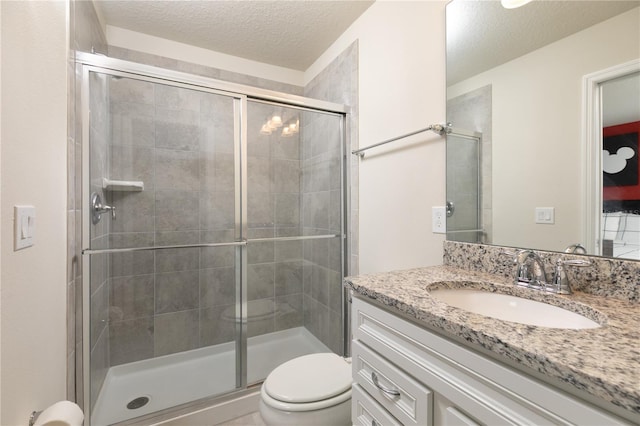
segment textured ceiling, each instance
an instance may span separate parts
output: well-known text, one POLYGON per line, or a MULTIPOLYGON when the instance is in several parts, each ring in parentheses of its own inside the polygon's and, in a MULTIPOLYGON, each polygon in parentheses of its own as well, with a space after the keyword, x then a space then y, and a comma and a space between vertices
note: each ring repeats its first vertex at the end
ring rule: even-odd
POLYGON ((219 52, 278 66, 304 71, 371 5, 374 1, 295 1, 279 0, 249 1, 237 0, 233 1, 211 0, 207 1, 185 0, 180 1, 108 0, 94 0, 101 16, 106 24, 219 52))
POLYGON ((450 85, 506 62, 624 12, 640 5, 639 0, 629 1, 535 1, 516 9, 503 9, 499 1, 453 0, 447 7, 447 83, 450 85))

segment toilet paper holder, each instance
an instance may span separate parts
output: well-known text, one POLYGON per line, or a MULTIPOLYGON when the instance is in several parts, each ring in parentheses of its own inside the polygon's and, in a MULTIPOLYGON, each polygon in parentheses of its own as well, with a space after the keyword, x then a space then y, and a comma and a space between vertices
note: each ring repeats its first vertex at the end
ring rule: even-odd
POLYGON ((70 426, 83 426, 84 416, 81 408, 76 404, 70 401, 66 400, 64 401, 59 401, 41 411, 33 411, 29 418, 29 426, 66 424, 70 426))
POLYGON ((43 411, 33 411, 30 416, 29 419, 29 426, 34 426, 35 422, 42 412, 43 411))

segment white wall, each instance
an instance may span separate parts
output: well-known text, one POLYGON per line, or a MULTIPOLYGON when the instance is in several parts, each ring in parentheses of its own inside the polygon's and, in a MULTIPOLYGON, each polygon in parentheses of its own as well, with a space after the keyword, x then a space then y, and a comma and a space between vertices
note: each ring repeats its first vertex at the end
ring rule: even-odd
POLYGON ((494 243, 502 245, 562 250, 571 243, 580 242, 585 243, 583 236, 583 168, 581 138, 582 79, 585 75, 640 57, 640 41, 639 35, 640 9, 637 8, 453 86, 449 88, 447 96, 454 97, 491 83, 493 90, 493 170, 494 243), (535 225, 534 220, 534 207, 555 207, 555 225, 535 225))
MULTIPOLYGON (((304 81, 309 81, 336 56, 355 40, 359 39, 359 142, 362 147, 425 127, 430 124, 445 122, 445 63, 444 16, 446 1, 377 1, 307 70, 304 81)), ((364 273, 441 264, 443 235, 431 233, 431 207, 445 204, 445 151, 444 138, 430 132, 409 138, 369 151, 360 164, 359 182, 360 272, 364 273)))
MULTIPOLYGON (((2 92, 2 69, 1 65, 2 51, 2 37, 1 24, 0 26, 0 187, 1 189, 2 177, 1 157, 2 135, 2 110, 1 106, 2 92)), ((0 258, 0 302, 2 299, 2 263, 0 258)), ((2 337, 1 302, 0 305, 0 348, 1 348, 2 337)), ((2 417, 2 386, 0 386, 0 422, 2 417)), ((0 385, 2 382, 2 354, 0 349, 0 385)), ((2 21, 2 8, 0 5, 0 25, 2 21)), ((2 228, 0 225, 0 241, 2 241, 2 228)), ((2 210, 0 207, 0 224, 2 220, 2 210)), ((1 190, 0 192, 0 206, 2 201, 1 190)))
POLYGON ((66 397, 66 209, 67 66, 66 2, 4 2, 0 3, 1 15, 1 77, 1 176, 1 284, 1 407, 0 425, 26 424, 32 410, 39 410, 66 397), (13 207, 17 204, 33 204, 37 215, 35 246, 17 252, 13 252, 13 207))

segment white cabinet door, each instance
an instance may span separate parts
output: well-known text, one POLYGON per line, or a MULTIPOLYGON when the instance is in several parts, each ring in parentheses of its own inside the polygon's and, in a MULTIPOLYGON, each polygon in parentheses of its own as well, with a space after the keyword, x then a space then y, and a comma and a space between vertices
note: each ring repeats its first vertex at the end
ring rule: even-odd
POLYGON ((358 385, 358 384, 354 384, 352 388, 352 421, 354 426, 402 426, 402 423, 398 422, 392 415, 385 410, 365 391, 358 385))

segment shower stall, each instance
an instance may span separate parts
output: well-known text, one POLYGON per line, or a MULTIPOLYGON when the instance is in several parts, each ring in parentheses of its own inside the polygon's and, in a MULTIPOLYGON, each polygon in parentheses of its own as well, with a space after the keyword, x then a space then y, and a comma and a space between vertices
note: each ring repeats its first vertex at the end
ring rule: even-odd
POLYGON ((273 368, 289 359, 312 352, 345 352, 345 298, 341 280, 346 272, 346 110, 344 106, 89 54, 78 54, 79 116, 82 128, 83 266, 83 313, 82 370, 84 410, 92 425, 113 424, 201 400, 227 396, 261 382, 273 368))
POLYGON ((482 145, 482 137, 480 133, 449 127, 446 137, 446 171, 447 193, 446 212, 447 216, 446 223, 447 240, 454 241, 477 243, 486 242, 486 231, 483 218, 482 145))

